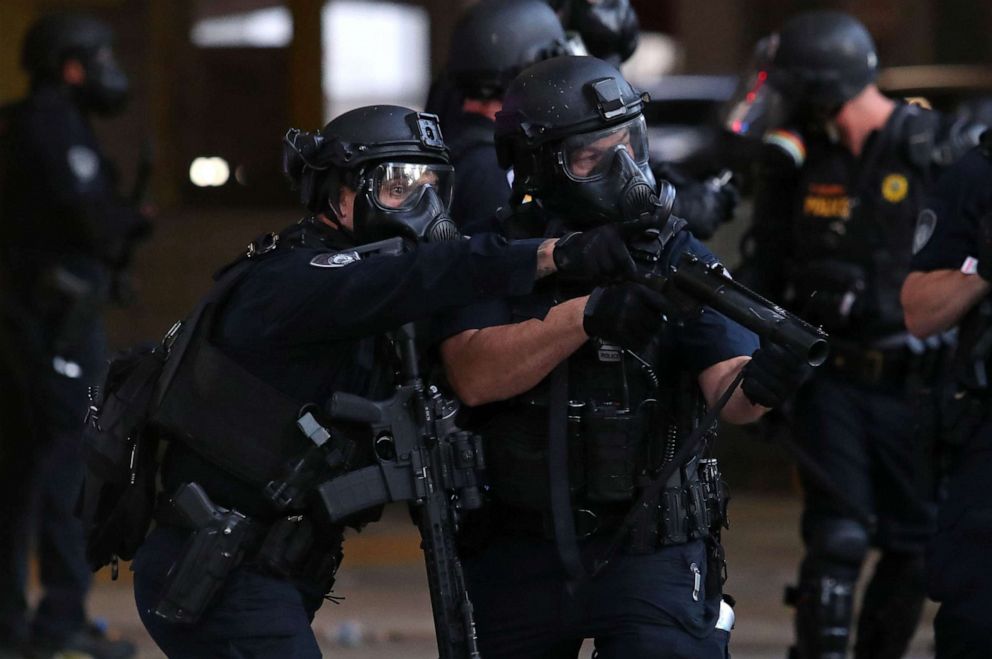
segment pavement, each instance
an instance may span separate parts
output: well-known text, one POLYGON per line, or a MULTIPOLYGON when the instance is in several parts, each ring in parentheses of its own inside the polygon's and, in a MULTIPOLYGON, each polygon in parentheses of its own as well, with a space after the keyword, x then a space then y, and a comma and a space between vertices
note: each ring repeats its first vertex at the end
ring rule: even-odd
MULTIPOLYGON (((325 603, 312 624, 325 657, 348 659, 437 659, 431 614, 417 532, 403 507, 388 508, 382 521, 347 539, 346 556, 334 593, 345 598, 340 604, 325 603)), ((782 604, 782 588, 793 580, 801 553, 798 537, 799 500, 793 495, 766 496, 736 496, 731 505, 731 528, 723 536, 729 561, 729 578, 725 590, 737 597, 736 625, 730 646, 735 659, 784 659, 792 634, 790 610, 782 604)), ((118 582, 111 582, 106 569, 99 573, 91 597, 90 614, 105 619, 113 633, 124 635, 138 642, 141 659, 159 658, 163 656, 143 630, 134 607, 129 570, 122 565, 118 582)), ((932 619, 937 607, 929 602, 924 619, 913 641, 909 659, 932 657, 932 619)), ((587 641, 580 656, 586 659, 592 655, 592 643, 587 641)))

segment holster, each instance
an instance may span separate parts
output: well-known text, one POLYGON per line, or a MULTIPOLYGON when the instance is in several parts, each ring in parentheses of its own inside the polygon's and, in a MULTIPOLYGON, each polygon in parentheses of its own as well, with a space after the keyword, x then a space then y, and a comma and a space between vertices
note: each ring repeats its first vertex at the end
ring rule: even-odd
POLYGON ((160 524, 188 529, 192 532, 181 555, 169 573, 165 587, 155 613, 173 623, 195 623, 202 615, 233 570, 241 565, 247 565, 278 577, 302 580, 319 586, 324 594, 331 590, 336 572, 342 558, 340 529, 332 529, 325 533, 304 515, 287 515, 271 521, 259 521, 213 504, 197 483, 181 485, 175 495, 161 505, 156 516, 160 524))

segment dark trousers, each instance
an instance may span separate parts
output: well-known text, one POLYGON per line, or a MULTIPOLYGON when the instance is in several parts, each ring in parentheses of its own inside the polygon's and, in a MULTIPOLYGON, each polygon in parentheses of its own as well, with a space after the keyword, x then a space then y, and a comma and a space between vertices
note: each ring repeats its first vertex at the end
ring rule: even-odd
POLYGON ((31 352, 17 353, 21 342, 9 342, 0 361, 0 475, 0 591, 0 642, 19 643, 31 636, 57 644, 83 627, 85 620, 84 603, 92 575, 85 559, 85 546, 82 527, 74 513, 83 478, 81 431, 87 403, 87 384, 97 381, 106 351, 102 327, 93 326, 83 342, 82 377, 68 378, 53 371, 50 359, 31 358, 31 352), (25 593, 28 559, 32 547, 36 550, 43 596, 30 623, 25 593))
POLYGON ((946 500, 941 503, 938 519, 938 530, 928 547, 927 556, 928 586, 930 597, 942 603, 934 624, 938 659, 975 659, 992 656, 992 575, 988 563, 992 555, 992 421, 986 421, 957 461, 954 469, 949 476, 946 500))
POLYGON ((594 638, 598 659, 725 659, 728 655, 729 632, 715 629, 721 593, 706 593, 706 554, 702 541, 669 547, 647 555, 617 555, 600 576, 577 585, 568 583, 553 542, 527 537, 498 536, 478 555, 467 559, 464 564, 469 592, 475 610, 481 655, 487 659, 571 659, 576 657, 584 638, 594 638), (699 568, 701 588, 694 598, 695 576, 691 566, 699 568))
MULTIPOLYGON (((901 657, 917 626, 924 598, 923 551, 933 532, 935 507, 930 492, 925 440, 917 431, 917 404, 902 386, 865 386, 824 373, 811 380, 796 397, 794 425, 798 441, 835 486, 863 513, 877 518, 877 529, 866 529, 849 507, 823 488, 805 470, 799 469, 805 492, 802 533, 807 552, 800 570, 800 588, 813 589, 826 578, 854 587, 869 544, 882 549, 883 555, 866 591, 859 623, 856 657, 901 657), (845 537, 831 537, 835 533, 843 533, 845 537)), ((797 627, 804 634, 804 620, 823 619, 827 614, 802 609, 817 605, 808 597, 799 604, 797 627)), ((833 636, 850 623, 849 613, 830 622, 833 636)))
POLYGON ((161 526, 150 534, 133 560, 135 601, 142 621, 151 636, 170 659, 199 659, 204 657, 239 659, 244 657, 282 659, 290 657, 296 659, 319 658, 321 654, 310 624, 323 599, 320 593, 306 591, 306 585, 267 575, 249 566, 238 567, 233 571, 200 620, 194 624, 175 624, 167 622, 154 614, 169 570, 182 553, 189 532, 161 526))

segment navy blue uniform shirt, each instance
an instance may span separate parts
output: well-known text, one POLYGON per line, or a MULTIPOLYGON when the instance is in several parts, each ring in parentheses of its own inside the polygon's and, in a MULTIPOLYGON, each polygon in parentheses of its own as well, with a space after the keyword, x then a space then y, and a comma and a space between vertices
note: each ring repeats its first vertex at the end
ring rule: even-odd
POLYGON ((451 151, 452 162, 455 167, 455 182, 450 214, 454 221, 469 234, 474 227, 486 222, 499 208, 507 205, 511 192, 506 170, 499 166, 496 155, 494 137, 495 122, 479 114, 463 112, 445 126, 445 138, 451 151))
POLYGON ((992 210, 992 162, 977 148, 972 150, 942 176, 927 207, 920 214, 917 223, 911 269, 915 271, 928 271, 944 269, 961 269, 969 257, 978 259, 977 246, 978 219, 992 210))
MULTIPOLYGON (((539 240, 510 242, 492 233, 470 239, 424 245, 399 256, 347 257, 331 268, 327 250, 304 247, 280 248, 259 258, 236 286, 219 312, 212 334, 213 342, 247 371, 296 401, 322 404, 336 391, 383 398, 389 391, 369 391, 378 369, 389 369, 389 363, 377 358, 375 337, 411 321, 427 318, 438 311, 494 295, 524 294, 533 288, 539 240)), ((163 471, 167 491, 185 481, 198 481, 217 503, 250 515, 265 511, 259 490, 225 474, 175 442, 174 451, 163 471)))

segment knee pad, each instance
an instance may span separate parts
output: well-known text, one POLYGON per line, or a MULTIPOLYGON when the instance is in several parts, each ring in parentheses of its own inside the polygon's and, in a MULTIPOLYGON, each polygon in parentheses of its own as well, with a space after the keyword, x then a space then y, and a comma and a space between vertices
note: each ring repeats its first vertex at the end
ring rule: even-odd
POLYGON ((842 518, 822 520, 814 526, 810 535, 807 548, 809 560, 818 563, 851 565, 859 567, 866 555, 870 545, 869 534, 863 525, 854 520, 842 518))

